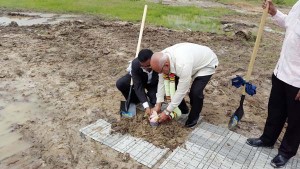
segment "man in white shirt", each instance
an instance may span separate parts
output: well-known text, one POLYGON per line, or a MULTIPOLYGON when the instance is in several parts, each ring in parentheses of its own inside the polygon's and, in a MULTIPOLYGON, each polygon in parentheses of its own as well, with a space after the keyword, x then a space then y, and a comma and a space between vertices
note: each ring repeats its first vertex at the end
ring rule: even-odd
POLYGON ((300 0, 295 4, 287 16, 275 8, 271 0, 265 1, 263 7, 264 9, 269 2, 269 10, 268 12, 277 23, 280 26, 285 28, 286 32, 281 51, 279 60, 275 68, 272 78, 272 87, 269 100, 268 109, 268 115, 263 133, 260 138, 249 138, 246 143, 255 147, 273 147, 282 130, 285 123, 287 120, 288 125, 279 149, 278 151, 278 155, 273 158, 271 165, 276 168, 285 166, 289 159, 295 155, 296 155, 300 141, 300 50, 300 0))
POLYGON ((180 43, 173 46, 167 48, 160 52, 154 53, 150 63, 153 70, 159 73, 159 79, 156 97, 157 97, 156 105, 153 110, 160 113, 161 107, 161 103, 164 102, 165 88, 164 83, 163 74, 169 75, 171 73, 175 74, 179 78, 179 82, 177 86, 177 89, 170 103, 165 110, 161 113, 159 122, 161 123, 169 119, 170 119, 170 114, 181 102, 190 88, 190 84, 192 83, 189 95, 190 98, 191 110, 187 120, 185 124, 186 127, 192 127, 196 125, 201 111, 203 106, 203 102, 204 98, 203 91, 206 86, 219 63, 217 57, 213 51, 209 48, 205 46, 200 45, 191 43, 180 43))

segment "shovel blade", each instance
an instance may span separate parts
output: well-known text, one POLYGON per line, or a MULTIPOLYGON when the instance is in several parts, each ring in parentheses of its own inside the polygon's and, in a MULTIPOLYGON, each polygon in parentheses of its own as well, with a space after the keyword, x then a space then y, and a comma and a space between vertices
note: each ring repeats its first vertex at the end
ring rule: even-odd
POLYGON ((243 106, 244 98, 245 100, 245 95, 242 95, 240 102, 240 105, 233 115, 232 115, 228 124, 228 125, 229 130, 234 130, 237 126, 239 122, 242 118, 244 114, 243 106))
POLYGON ((126 101, 121 101, 120 110, 120 116, 122 117, 131 118, 135 116, 136 114, 136 104, 132 103, 130 103, 128 108, 127 110, 127 106, 126 101))
POLYGON ((125 103, 125 111, 129 111, 129 109, 131 102, 130 104, 131 100, 131 95, 133 88, 133 87, 131 84, 130 87, 128 97, 125 103))
POLYGON ((244 115, 244 111, 242 106, 240 106, 235 112, 232 116, 228 124, 229 131, 230 130, 234 130, 237 126, 239 122, 243 116, 244 115))
POLYGON ((234 130, 237 126, 239 121, 237 117, 238 116, 233 115, 230 120, 228 124, 228 129, 230 130, 234 130))

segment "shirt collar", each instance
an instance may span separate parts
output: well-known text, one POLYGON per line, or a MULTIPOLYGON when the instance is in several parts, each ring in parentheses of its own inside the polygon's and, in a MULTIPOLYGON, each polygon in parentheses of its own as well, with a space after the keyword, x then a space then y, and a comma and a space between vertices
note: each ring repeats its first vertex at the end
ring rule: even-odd
POLYGON ((153 71, 152 69, 150 72, 146 70, 143 68, 140 69, 144 70, 142 71, 148 74, 152 73, 153 71))

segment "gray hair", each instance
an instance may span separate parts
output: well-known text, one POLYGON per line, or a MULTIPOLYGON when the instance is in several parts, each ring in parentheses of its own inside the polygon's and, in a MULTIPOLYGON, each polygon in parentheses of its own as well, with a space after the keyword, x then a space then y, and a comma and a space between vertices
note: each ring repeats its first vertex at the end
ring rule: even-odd
POLYGON ((166 62, 168 58, 168 55, 167 54, 162 52, 162 56, 159 60, 159 65, 160 69, 163 69, 163 67, 166 62))

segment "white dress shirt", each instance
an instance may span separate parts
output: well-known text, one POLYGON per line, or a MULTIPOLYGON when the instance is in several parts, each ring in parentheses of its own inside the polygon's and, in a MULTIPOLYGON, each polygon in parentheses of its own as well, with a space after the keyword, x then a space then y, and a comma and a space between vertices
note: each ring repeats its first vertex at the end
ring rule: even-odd
POLYGON ((276 15, 272 16, 274 20, 277 21, 278 25, 285 28, 286 32, 281 51, 279 60, 278 61, 274 71, 275 76, 286 83, 295 87, 300 88, 300 1, 298 1, 293 7, 289 13, 288 15, 284 14, 278 10, 277 11, 276 15))
MULTIPOLYGON (((191 43, 180 43, 173 46, 169 47, 162 51, 162 53, 166 54, 170 61, 170 73, 174 73, 175 75, 179 77, 179 82, 175 93, 170 104, 168 105, 167 110, 172 111, 179 105, 185 96, 189 89, 192 80, 199 76, 205 76, 214 74, 217 66, 219 62, 215 53, 209 48, 205 46, 200 45, 191 43)), ((157 97, 157 103, 160 103, 164 101, 165 92, 163 74, 159 74, 158 90, 156 95, 157 97)))

